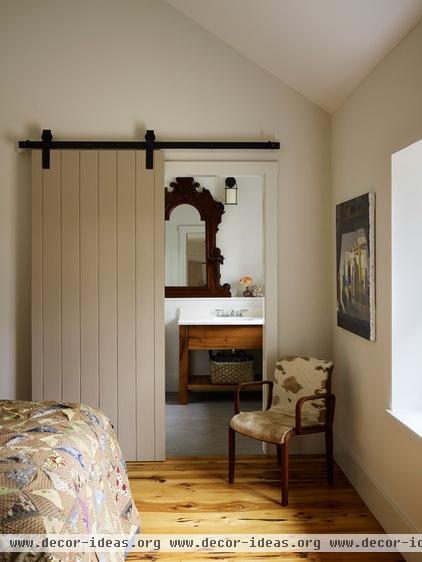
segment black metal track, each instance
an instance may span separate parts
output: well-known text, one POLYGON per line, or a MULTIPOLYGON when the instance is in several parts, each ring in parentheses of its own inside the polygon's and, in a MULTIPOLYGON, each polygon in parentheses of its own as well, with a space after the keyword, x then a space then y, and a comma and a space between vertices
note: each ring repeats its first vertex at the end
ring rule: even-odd
MULTIPOLYGON (((155 149, 237 149, 276 150, 280 148, 280 143, 273 141, 247 141, 243 142, 239 141, 154 141, 153 145, 155 149)), ((146 149, 148 143, 144 141, 50 141, 50 149, 137 149, 142 150, 146 149)), ((44 145, 43 141, 37 141, 26 140, 17 142, 20 149, 42 149, 44 145)))
POLYGON ((62 150, 71 149, 81 149, 85 150, 94 149, 113 149, 117 150, 126 149, 146 150, 146 165, 147 169, 153 169, 153 151, 160 149, 203 149, 214 150, 218 149, 261 150, 277 150, 281 147, 279 141, 155 141, 154 131, 148 130, 145 136, 146 141, 80 141, 76 140, 62 141, 54 141, 50 130, 42 130, 42 141, 35 141, 27 140, 19 141, 18 146, 22 149, 43 149, 43 168, 49 168, 49 154, 50 150, 58 149, 62 150))

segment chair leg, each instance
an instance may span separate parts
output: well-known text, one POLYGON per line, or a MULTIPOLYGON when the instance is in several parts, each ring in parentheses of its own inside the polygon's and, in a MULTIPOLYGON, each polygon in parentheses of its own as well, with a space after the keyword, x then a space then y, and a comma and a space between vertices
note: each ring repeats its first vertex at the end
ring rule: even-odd
POLYGON ((327 473, 328 483, 333 485, 334 481, 334 471, 333 448, 333 431, 331 425, 325 432, 326 457, 327 469, 327 473))
POLYGON ((279 467, 281 467, 282 463, 281 454, 281 445, 276 445, 277 453, 277 462, 279 467))
POLYGON ((229 483, 233 483, 235 474, 235 430, 229 427, 228 438, 228 479, 229 483))
POLYGON ((288 480, 289 476, 288 453, 288 441, 286 440, 280 445, 281 471, 281 502, 282 506, 288 506, 288 480))

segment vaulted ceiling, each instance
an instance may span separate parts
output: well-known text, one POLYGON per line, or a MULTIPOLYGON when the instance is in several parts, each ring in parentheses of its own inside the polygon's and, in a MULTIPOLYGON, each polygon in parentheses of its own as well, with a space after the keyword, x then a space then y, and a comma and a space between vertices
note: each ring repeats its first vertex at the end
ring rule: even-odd
POLYGON ((171 5, 220 39, 329 112, 333 112, 383 58, 417 23, 422 17, 422 0, 165 0, 171 5))

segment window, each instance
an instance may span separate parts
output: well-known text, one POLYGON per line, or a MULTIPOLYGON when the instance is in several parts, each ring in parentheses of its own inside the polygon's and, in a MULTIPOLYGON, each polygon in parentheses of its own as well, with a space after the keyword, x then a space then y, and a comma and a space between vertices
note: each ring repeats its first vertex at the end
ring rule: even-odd
POLYGON ((422 436, 422 140, 421 140, 392 155, 392 376, 391 413, 403 423, 422 436))

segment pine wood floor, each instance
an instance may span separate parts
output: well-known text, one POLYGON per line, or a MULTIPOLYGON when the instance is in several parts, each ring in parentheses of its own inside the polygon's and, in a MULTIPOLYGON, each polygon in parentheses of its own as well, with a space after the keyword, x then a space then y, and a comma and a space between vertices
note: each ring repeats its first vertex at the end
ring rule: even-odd
MULTIPOLYGON (((280 506, 279 473, 274 457, 255 456, 251 457, 238 457, 236 465, 236 483, 230 486, 226 480, 227 463, 225 457, 173 458, 161 463, 132 462, 128 464, 131 487, 142 521, 142 532, 183 534, 198 533, 383 533, 380 526, 337 466, 335 474, 335 484, 331 487, 326 483, 324 458, 319 456, 291 456, 290 475, 290 504, 286 507, 280 506)), ((149 554, 131 553, 126 560, 133 562, 142 560, 174 562, 215 560, 222 561, 243 560, 247 561, 282 560, 289 562, 343 562, 398 562, 403 560, 401 556, 393 553, 288 553, 281 556, 273 553, 251 554, 239 553, 235 555, 213 553, 206 555, 201 554, 159 553, 149 554)))

